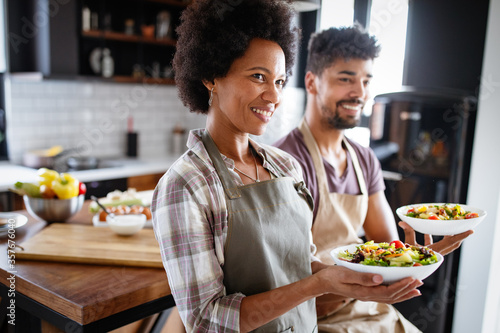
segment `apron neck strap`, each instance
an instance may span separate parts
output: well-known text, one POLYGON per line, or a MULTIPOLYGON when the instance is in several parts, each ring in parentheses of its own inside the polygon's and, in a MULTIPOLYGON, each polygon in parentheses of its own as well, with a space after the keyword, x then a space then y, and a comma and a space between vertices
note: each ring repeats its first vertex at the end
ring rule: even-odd
POLYGON ((226 195, 231 199, 235 199, 241 197, 241 194, 239 190, 237 185, 230 174, 225 163, 222 158, 220 152, 217 147, 206 128, 201 135, 202 141, 219 176, 223 185, 226 195))
POLYGON ((351 145, 344 136, 343 141, 343 142, 347 149, 350 155, 357 178, 361 193, 363 194, 367 194, 367 189, 363 174, 357 155, 351 145))
MULTIPOLYGON (((327 179, 322 156, 320 152, 319 148, 309 127, 304 117, 300 123, 298 128, 303 135, 304 140, 312 158, 314 163, 317 175, 318 180, 318 184, 322 183, 318 179, 327 179)), ((345 137, 342 138, 343 142, 346 147, 349 154, 351 158, 360 189, 362 194, 367 194, 367 189, 363 174, 356 154, 354 150, 345 137)), ((327 189, 326 192, 329 192, 327 182, 324 182, 327 189)))

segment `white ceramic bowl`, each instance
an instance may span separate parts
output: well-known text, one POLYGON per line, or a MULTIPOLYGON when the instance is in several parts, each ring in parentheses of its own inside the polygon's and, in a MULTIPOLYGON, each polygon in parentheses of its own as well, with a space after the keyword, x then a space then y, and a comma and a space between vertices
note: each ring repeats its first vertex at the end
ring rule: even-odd
POLYGON ((384 281, 383 284, 390 284, 407 277, 412 277, 422 281, 434 272, 442 263, 444 259, 442 255, 436 252, 435 253, 438 259, 438 262, 433 264, 420 266, 408 267, 392 267, 372 266, 356 263, 352 263, 339 259, 339 253, 348 249, 352 253, 356 252, 356 247, 361 244, 350 244, 352 245, 343 246, 332 250, 330 254, 337 265, 342 266, 357 272, 378 274, 382 276, 384 281))
POLYGON ((141 230, 144 226, 146 222, 146 216, 143 214, 128 214, 126 215, 118 215, 112 216, 108 215, 106 220, 109 226, 116 234, 124 236, 130 236, 135 234, 141 230))
POLYGON ((415 204, 399 207, 396 211, 396 213, 401 220, 409 224, 414 230, 424 234, 428 234, 440 236, 453 235, 461 233, 475 228, 478 224, 482 222, 487 215, 487 212, 477 208, 466 205, 459 204, 465 211, 469 211, 474 213, 478 213, 479 217, 475 218, 459 220, 434 220, 415 218, 406 216, 408 210, 413 207, 419 207, 423 205, 429 206, 438 205, 443 205, 443 203, 423 203, 421 204, 415 204))

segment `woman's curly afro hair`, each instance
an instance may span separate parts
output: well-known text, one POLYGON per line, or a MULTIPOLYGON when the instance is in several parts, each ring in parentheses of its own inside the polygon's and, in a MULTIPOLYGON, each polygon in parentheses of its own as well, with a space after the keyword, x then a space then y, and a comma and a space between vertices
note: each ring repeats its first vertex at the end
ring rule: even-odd
POLYGON ((380 51, 380 47, 374 37, 363 31, 360 26, 356 25, 351 27, 336 28, 332 28, 313 34, 309 42, 308 51, 308 57, 306 69, 317 75, 321 75, 324 69, 330 67, 338 59, 342 59, 346 60, 353 59, 360 59, 367 60, 376 58, 380 51))
POLYGON ((176 83, 181 100, 192 112, 207 113, 209 94, 207 89, 203 84, 203 80, 211 82, 216 78, 225 77, 234 61, 243 56, 253 38, 259 38, 275 42, 281 46, 285 56, 287 76, 290 76, 296 53, 299 35, 299 30, 293 23, 295 12, 289 3, 285 0, 196 0, 181 14, 181 23, 176 30, 179 36, 173 63, 176 83))

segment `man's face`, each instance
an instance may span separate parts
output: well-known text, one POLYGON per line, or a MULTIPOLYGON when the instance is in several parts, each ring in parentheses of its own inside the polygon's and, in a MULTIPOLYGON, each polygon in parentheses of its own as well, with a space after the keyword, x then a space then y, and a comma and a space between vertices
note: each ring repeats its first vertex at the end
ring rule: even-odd
POLYGON ((360 59, 355 58, 347 61, 340 59, 336 60, 333 65, 325 69, 321 75, 315 77, 314 82, 317 94, 315 96, 320 107, 325 126, 334 129, 346 129, 355 127, 359 124, 361 117, 361 113, 365 104, 369 97, 368 88, 372 75, 372 69, 373 61, 360 59))

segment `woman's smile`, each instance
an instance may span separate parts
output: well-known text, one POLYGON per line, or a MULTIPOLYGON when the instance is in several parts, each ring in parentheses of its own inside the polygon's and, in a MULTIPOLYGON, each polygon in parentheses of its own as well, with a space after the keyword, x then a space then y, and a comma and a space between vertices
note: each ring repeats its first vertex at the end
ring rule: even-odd
POLYGON ((255 113, 256 117, 267 123, 268 122, 271 120, 272 116, 274 113, 274 109, 271 111, 266 110, 265 108, 261 108, 251 107, 251 110, 255 113))

